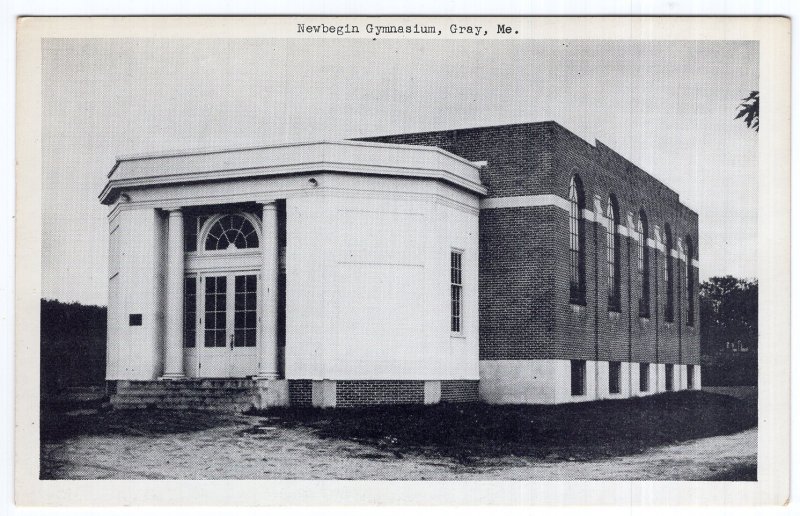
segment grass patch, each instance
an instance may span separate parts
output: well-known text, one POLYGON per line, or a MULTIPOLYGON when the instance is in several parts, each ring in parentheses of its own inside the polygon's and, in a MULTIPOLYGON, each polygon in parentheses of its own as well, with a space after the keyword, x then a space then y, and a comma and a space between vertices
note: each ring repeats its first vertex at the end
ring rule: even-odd
POLYGON ((153 409, 154 410, 109 410, 93 414, 69 416, 62 413, 42 411, 40 437, 42 444, 58 442, 72 437, 83 436, 126 435, 151 436, 199 431, 230 423, 230 416, 196 411, 178 411, 153 409))
POLYGON ((757 464, 741 464, 717 473, 705 479, 708 481, 757 481, 757 464))
POLYGON ((756 402, 698 391, 684 391, 622 400, 608 400, 562 405, 492 405, 482 403, 392 406, 325 409, 292 407, 269 409, 255 414, 270 417, 271 424, 310 427, 321 437, 347 439, 374 445, 380 449, 402 454, 409 452, 450 457, 467 464, 508 456, 530 457, 553 461, 590 459, 638 453, 650 447, 717 435, 732 434, 757 425, 756 402))

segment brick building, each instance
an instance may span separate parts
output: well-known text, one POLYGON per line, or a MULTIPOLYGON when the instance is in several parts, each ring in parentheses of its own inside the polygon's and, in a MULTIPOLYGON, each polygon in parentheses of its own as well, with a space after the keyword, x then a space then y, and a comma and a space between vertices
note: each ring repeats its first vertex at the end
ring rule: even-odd
POLYGON ((117 406, 192 404, 192 391, 228 393, 242 405, 305 404, 323 406, 482 400, 492 403, 554 403, 641 395, 700 386, 697 280, 698 215, 680 203, 679 195, 601 143, 592 146, 553 121, 260 148, 120 158, 100 199, 112 207, 109 216, 111 240, 107 377, 116 390, 117 406))
POLYGON ((480 201, 480 393, 483 400, 502 403, 554 403, 643 394, 700 387, 698 308, 698 215, 680 202, 678 194, 599 141, 593 146, 553 121, 370 138, 370 141, 436 146, 472 161, 486 162, 480 176, 489 193, 480 201))

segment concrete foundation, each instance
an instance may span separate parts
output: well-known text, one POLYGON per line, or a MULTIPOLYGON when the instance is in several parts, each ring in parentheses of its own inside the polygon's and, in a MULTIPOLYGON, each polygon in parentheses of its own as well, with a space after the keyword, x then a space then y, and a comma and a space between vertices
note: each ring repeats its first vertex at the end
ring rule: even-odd
POLYGON ((326 408, 331 408, 336 406, 336 381, 330 380, 314 380, 312 383, 312 406, 326 408))
POLYGON ((436 380, 432 381, 424 381, 424 404, 435 404, 441 402, 441 381, 436 380))
POLYGON ((258 409, 262 409, 270 407, 282 407, 289 406, 289 388, 287 380, 276 380, 256 379, 254 383, 252 391, 254 408, 258 409))

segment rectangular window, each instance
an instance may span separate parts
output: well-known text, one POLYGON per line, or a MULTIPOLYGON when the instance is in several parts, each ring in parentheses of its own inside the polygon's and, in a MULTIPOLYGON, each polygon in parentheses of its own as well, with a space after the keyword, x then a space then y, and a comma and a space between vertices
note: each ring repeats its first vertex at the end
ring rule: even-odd
POLYGON ((640 392, 648 392, 650 383, 650 363, 640 363, 639 374, 639 388, 640 392))
POLYGON ((692 365, 688 365, 687 368, 687 388, 690 389, 694 389, 694 366, 692 365))
POLYGON ((142 314, 129 314, 129 326, 142 326, 142 314))
POLYGON ((463 315, 463 295, 462 272, 462 253, 457 251, 451 251, 451 332, 456 333, 462 333, 463 315))
POLYGON ((571 360, 571 394, 574 396, 584 395, 586 386, 586 360, 571 360))
POLYGON ((621 362, 617 361, 610 361, 609 364, 609 394, 619 394, 621 391, 621 362))
POLYGON ((674 368, 673 364, 666 364, 665 371, 665 385, 666 391, 674 391, 674 368))
POLYGON ((188 348, 194 348, 196 345, 196 332, 197 302, 196 277, 186 277, 184 284, 184 346, 188 348))
POLYGON ((208 217, 189 214, 184 216, 184 248, 185 252, 193 252, 197 251, 198 237, 199 232, 208 217))

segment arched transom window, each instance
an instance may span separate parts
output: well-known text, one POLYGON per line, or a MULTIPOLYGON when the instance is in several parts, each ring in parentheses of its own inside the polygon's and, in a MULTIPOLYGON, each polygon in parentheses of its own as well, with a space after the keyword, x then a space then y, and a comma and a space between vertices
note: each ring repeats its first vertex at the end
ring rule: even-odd
POLYGON ((666 289, 665 322, 674 322, 674 273, 672 252, 673 244, 673 240, 671 228, 669 224, 665 222, 665 275, 666 289))
POLYGON ((694 326, 695 314, 695 292, 694 273, 691 262, 695 253, 691 236, 687 235, 685 239, 686 240, 685 273, 687 303, 686 326, 694 326))
POLYGON ((608 274, 608 309, 611 311, 620 311, 620 285, 619 256, 619 235, 617 227, 619 223, 619 210, 615 196, 612 193, 609 197, 606 213, 607 223, 607 252, 608 274))
POLYGON ((639 313, 640 317, 649 318, 650 299, 650 279, 649 252, 647 238, 648 240, 649 230, 647 216, 644 210, 640 210, 638 224, 637 228, 638 232, 638 270, 640 278, 641 292, 639 302, 639 313))
POLYGON ((212 221, 205 240, 204 249, 208 251, 223 250, 250 249, 259 247, 259 241, 257 232, 251 221, 241 214, 229 214, 212 221))
POLYGON ((569 192, 570 210, 570 302, 577 304, 584 304, 586 288, 585 274, 584 229, 585 224, 583 216, 583 211, 585 207, 585 197, 581 181, 577 175, 572 175, 569 192))

